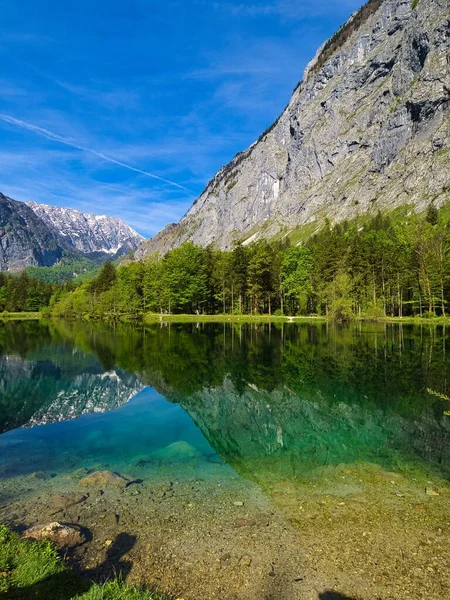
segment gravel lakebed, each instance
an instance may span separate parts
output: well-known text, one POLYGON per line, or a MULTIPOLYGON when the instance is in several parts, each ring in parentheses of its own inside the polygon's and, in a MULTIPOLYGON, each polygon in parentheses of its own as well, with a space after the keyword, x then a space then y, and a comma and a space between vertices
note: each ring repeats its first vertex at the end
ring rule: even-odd
POLYGON ((304 479, 268 480, 259 485, 241 477, 224 463, 214 462, 200 468, 192 461, 175 470, 168 465, 150 467, 142 460, 122 465, 119 471, 106 464, 97 464, 65 473, 40 472, 2 479, 0 489, 0 521, 19 531, 53 522, 76 526, 82 534, 82 542, 62 550, 70 565, 91 580, 102 581, 120 573, 131 582, 150 586, 171 597, 187 600, 330 600, 341 597, 357 600, 444 600, 450 589, 450 488, 447 481, 414 472, 405 475, 386 471, 372 463, 327 466, 304 479), (329 595, 338 591, 342 596, 329 595))

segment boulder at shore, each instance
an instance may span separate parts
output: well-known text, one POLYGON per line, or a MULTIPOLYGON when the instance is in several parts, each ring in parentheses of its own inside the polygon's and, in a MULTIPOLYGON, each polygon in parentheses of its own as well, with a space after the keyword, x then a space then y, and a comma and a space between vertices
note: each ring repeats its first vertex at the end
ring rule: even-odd
POLYGON ((47 540, 52 542, 60 548, 72 548, 82 544, 87 540, 81 529, 75 525, 67 525, 55 521, 51 523, 44 525, 33 526, 24 532, 22 537, 36 541, 47 540))

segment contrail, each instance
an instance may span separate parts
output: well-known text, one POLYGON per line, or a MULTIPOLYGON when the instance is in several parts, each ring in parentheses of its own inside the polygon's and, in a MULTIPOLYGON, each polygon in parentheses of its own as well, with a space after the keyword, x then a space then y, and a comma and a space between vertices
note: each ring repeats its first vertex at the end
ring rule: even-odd
POLYGON ((76 143, 54 132, 32 124, 15 118, 5 114, 0 114, 0 119, 10 124, 33 132, 38 135, 84 152, 92 154, 105 161, 146 176, 155 179, 184 190, 189 191, 186 187, 173 181, 164 178, 115 159, 109 156, 95 150, 76 143))

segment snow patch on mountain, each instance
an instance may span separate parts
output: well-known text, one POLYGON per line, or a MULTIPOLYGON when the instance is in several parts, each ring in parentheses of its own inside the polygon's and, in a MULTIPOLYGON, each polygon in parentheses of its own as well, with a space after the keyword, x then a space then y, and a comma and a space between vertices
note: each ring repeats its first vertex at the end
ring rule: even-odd
POLYGON ((145 238, 119 218, 85 213, 75 209, 53 206, 29 201, 25 202, 43 222, 61 236, 76 250, 83 253, 101 252, 116 256, 122 255, 136 248, 145 238))

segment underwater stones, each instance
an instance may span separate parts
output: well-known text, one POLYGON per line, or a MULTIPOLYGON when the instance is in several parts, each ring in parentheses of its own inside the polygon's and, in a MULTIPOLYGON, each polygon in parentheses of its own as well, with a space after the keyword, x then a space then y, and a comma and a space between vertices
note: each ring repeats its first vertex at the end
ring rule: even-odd
POLYGON ((112 512, 106 514, 102 516, 101 517, 105 526, 108 527, 115 527, 119 524, 120 516, 116 513, 112 512))
POLYGON ((80 479, 79 484, 83 486, 94 486, 98 487, 109 486, 114 486, 122 488, 126 488, 131 483, 135 481, 133 478, 127 476, 123 476, 115 472, 106 470, 102 471, 96 471, 87 476, 80 479))
POLYGON ((87 496, 82 494, 74 493, 56 493, 51 496, 49 500, 49 508, 56 510, 54 511, 62 510, 81 503, 87 500, 87 496))
POLYGON ((248 567, 251 566, 252 560, 252 559, 250 556, 246 555, 243 556, 242 556, 239 562, 239 565, 244 567, 248 567))
POLYGON ((24 538, 38 541, 45 540, 51 541, 60 548, 73 548, 86 542, 86 537, 79 526, 63 524, 56 521, 45 525, 40 525, 29 528, 22 534, 24 538))
POLYGON ((71 473, 66 477, 70 478, 81 478, 89 474, 89 470, 87 468, 83 467, 77 469, 71 473))

